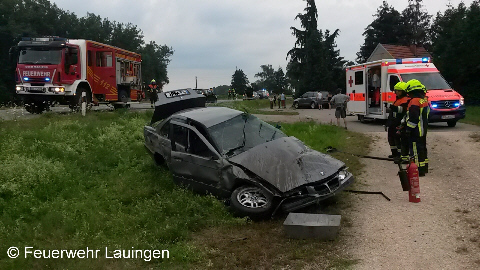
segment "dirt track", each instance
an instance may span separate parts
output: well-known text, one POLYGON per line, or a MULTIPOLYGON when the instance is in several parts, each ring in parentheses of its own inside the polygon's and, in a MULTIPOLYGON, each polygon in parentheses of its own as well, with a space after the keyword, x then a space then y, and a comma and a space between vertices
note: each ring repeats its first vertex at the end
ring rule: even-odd
MULTIPOLYGON (((359 261, 353 269, 480 269, 480 127, 460 123, 454 128, 448 128, 444 122, 430 125, 427 141, 430 163, 428 176, 420 178, 421 203, 408 203, 408 194, 402 191, 397 175, 398 167, 389 161, 364 160, 367 172, 357 177, 358 183, 356 189, 372 191, 381 191, 392 200, 388 201, 379 195, 371 195, 355 194, 353 201, 354 205, 349 211, 351 227, 342 225, 341 234, 344 240, 340 244, 348 256, 359 261)), ((390 152, 386 139, 387 135, 380 123, 361 123, 352 116, 347 117, 349 130, 366 133, 375 139, 370 155, 386 157, 390 152)), ((298 116, 259 116, 268 121, 299 121, 312 120, 325 123, 334 122, 334 110, 320 110, 301 109, 298 116)))

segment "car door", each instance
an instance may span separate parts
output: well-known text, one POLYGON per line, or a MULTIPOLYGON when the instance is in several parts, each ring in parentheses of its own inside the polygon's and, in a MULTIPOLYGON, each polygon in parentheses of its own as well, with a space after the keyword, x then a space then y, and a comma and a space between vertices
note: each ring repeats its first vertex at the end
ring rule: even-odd
POLYGON ((215 149, 208 141, 195 127, 172 120, 170 127, 171 149, 170 169, 176 181, 190 187, 194 190, 203 193, 207 191, 214 194, 219 192, 220 173, 222 166, 222 158, 215 149))
POLYGON ((300 98, 299 103, 300 106, 305 106, 309 103, 307 103, 308 97, 308 93, 304 93, 300 98))

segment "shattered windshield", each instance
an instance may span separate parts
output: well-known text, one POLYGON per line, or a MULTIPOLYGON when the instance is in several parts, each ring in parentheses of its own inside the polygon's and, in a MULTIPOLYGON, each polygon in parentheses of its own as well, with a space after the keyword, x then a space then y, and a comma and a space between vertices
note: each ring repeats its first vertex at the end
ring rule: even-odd
POLYGON ((404 82, 407 82, 412 79, 416 79, 420 81, 426 88, 427 90, 446 89, 452 89, 441 75, 440 73, 436 72, 434 73, 422 73, 406 74, 402 74, 401 76, 404 82))
POLYGON ((30 48, 25 48, 20 51, 18 63, 21 64, 59 64, 61 61, 61 50, 57 49, 42 50, 38 50, 30 48))
POLYGON ((224 155, 231 156, 235 154, 238 154, 256 146, 279 138, 286 137, 286 135, 278 129, 272 126, 250 114, 244 113, 226 121, 208 128, 209 133, 217 145, 220 152, 224 155))

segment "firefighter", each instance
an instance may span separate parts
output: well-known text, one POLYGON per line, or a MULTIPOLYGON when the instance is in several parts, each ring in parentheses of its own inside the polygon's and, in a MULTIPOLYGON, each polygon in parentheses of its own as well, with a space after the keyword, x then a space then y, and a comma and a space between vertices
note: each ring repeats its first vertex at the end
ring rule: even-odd
POLYGON ((428 160, 426 146, 426 139, 428 124, 428 116, 430 109, 426 95, 426 88, 421 82, 413 78, 412 80, 408 81, 406 90, 408 95, 411 99, 408 105, 407 112, 405 116, 405 131, 409 141, 409 150, 410 158, 414 160, 419 169, 419 175, 424 176, 428 170, 428 160))
POLYGON ((392 154, 388 157, 400 160, 400 158, 408 160, 408 144, 403 132, 396 132, 400 129, 401 121, 404 117, 406 113, 408 104, 410 99, 406 94, 407 83, 403 82, 399 82, 394 86, 394 90, 396 95, 396 99, 387 109, 389 114, 386 126, 388 129, 388 141, 392 154))
POLYGON ((152 78, 150 85, 149 84, 148 89, 149 97, 151 104, 152 109, 154 107, 154 103, 156 102, 158 98, 157 94, 158 88, 156 87, 158 87, 155 80, 153 79, 152 78))

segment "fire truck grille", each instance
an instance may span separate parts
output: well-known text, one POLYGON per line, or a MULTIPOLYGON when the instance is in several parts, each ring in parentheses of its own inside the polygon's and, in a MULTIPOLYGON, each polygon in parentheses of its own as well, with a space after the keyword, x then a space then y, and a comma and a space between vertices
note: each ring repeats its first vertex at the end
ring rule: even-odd
POLYGON ((33 86, 31 87, 25 87, 25 90, 29 92, 36 93, 42 93, 46 92, 46 88, 41 86, 33 86))
POLYGON ((438 109, 450 109, 458 107, 458 106, 454 105, 460 102, 458 101, 460 100, 447 100, 443 101, 432 101, 431 104, 433 108, 438 109))

